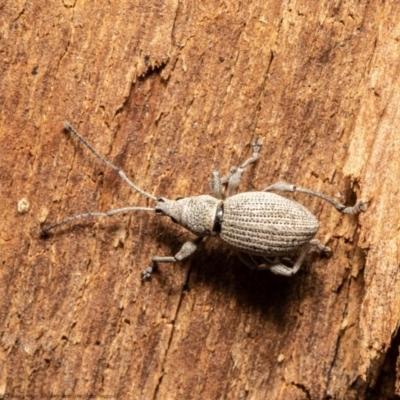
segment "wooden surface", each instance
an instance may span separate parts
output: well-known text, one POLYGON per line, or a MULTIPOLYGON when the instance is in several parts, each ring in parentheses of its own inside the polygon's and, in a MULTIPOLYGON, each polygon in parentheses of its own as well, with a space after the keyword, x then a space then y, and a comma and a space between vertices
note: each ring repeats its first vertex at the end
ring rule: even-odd
POLYGON ((389 399, 400 395, 399 326, 400 314, 399 226, 400 127, 400 2, 346 1, 342 2, 298 1, 211 2, 145 1, 54 2, 1 1, 0 6, 0 222, 0 394, 6 396, 50 394, 135 399, 389 399), (260 162, 246 171, 240 190, 257 190, 281 179, 331 195, 350 206, 360 199, 370 200, 367 212, 359 216, 341 215, 325 202, 302 194, 294 197, 317 215, 322 224, 316 237, 335 251, 331 259, 312 252, 298 275, 290 279, 248 270, 231 250, 217 239, 212 239, 188 261, 174 265, 161 265, 151 282, 141 283, 140 274, 154 254, 171 256, 190 235, 167 219, 143 213, 87 221, 61 228, 46 239, 39 238, 40 226, 80 212, 103 210, 129 205, 153 206, 152 202, 135 193, 62 130, 62 120, 69 120, 99 151, 120 167, 141 187, 154 195, 171 198, 208 193, 211 170, 217 168, 223 173, 249 156, 252 139, 258 134, 263 144, 260 162))

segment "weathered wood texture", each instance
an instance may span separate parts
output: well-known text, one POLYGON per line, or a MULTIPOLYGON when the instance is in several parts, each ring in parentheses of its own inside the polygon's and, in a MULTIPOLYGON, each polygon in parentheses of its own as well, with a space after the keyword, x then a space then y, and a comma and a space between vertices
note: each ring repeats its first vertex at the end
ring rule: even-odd
POLYGON ((0 394, 110 395, 125 399, 333 399, 389 398, 400 393, 399 328, 400 306, 399 231, 400 127, 400 2, 390 1, 312 1, 194 2, 134 0, 84 2, 69 0, 63 2, 3 0, 0 5, 0 177, 1 259, 0 334, 0 394), (247 171, 240 190, 257 190, 281 179, 327 193, 350 205, 357 199, 370 199, 368 211, 360 216, 343 216, 323 201, 303 195, 294 196, 317 215, 322 223, 317 237, 335 251, 329 260, 313 252, 298 275, 287 279, 264 272, 252 272, 242 265, 235 254, 218 240, 209 240, 202 251, 180 265, 161 265, 151 282, 141 284, 140 274, 154 254, 171 255, 189 235, 169 220, 142 213, 77 223, 57 230, 47 240, 39 238, 39 223, 49 223, 78 212, 113 209, 128 204, 153 205, 135 193, 62 130, 62 120, 68 119, 99 151, 122 168, 139 186, 156 195, 172 198, 209 192, 210 172, 216 167, 223 173, 249 155, 251 141, 257 133, 263 143, 261 160, 247 171), (16 207, 22 197, 30 203, 28 212, 16 207))

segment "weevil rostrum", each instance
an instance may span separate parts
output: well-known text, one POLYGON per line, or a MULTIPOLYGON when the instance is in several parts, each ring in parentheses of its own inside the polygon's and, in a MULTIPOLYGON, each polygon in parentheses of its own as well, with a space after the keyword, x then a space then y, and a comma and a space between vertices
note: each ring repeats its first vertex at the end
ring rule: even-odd
POLYGON ((232 167, 226 176, 220 177, 218 171, 212 171, 211 185, 212 195, 201 195, 173 200, 162 197, 157 197, 145 191, 129 180, 123 171, 99 154, 69 123, 65 122, 65 129, 76 137, 104 164, 117 172, 121 179, 140 194, 156 202, 155 208, 130 206, 103 212, 92 212, 75 215, 55 223, 43 226, 41 231, 45 234, 55 228, 77 220, 92 217, 108 217, 121 213, 133 211, 152 211, 159 215, 169 216, 172 220, 193 233, 197 238, 186 242, 174 256, 154 256, 142 275, 142 279, 149 279, 157 263, 173 263, 183 260, 193 254, 204 239, 209 236, 217 236, 237 251, 242 262, 252 269, 267 269, 276 274, 287 276, 292 276, 299 270, 311 246, 315 246, 321 251, 330 253, 331 249, 314 239, 319 227, 318 219, 306 208, 298 202, 270 192, 272 191, 304 193, 321 198, 328 202, 340 212, 348 214, 355 214, 365 210, 365 202, 359 201, 353 207, 348 207, 321 193, 303 188, 281 181, 267 187, 261 191, 234 194, 240 183, 242 175, 247 166, 258 160, 261 146, 257 138, 252 146, 253 150, 252 156, 246 160, 238 167, 232 167), (283 258, 298 253, 296 261, 291 267, 283 263, 283 258))

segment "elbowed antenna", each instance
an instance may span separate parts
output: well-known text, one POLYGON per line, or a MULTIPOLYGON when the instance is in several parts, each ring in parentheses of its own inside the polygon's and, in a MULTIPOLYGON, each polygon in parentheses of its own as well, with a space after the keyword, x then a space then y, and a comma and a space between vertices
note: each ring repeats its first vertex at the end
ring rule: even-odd
MULTIPOLYGON (((96 151, 86 140, 69 122, 65 121, 64 125, 67 130, 73 134, 105 165, 116 171, 121 178, 131 187, 139 193, 157 202, 157 197, 154 196, 138 187, 130 180, 128 178, 122 170, 107 160, 96 151)), ((45 234, 51 230, 62 225, 81 219, 92 217, 108 217, 120 213, 134 211, 155 211, 155 208, 143 207, 128 207, 111 210, 107 212, 94 212, 84 213, 72 216, 58 222, 42 227, 42 233, 45 234)))
POLYGON ((137 186, 131 181, 127 177, 123 171, 118 167, 111 163, 98 153, 86 140, 68 121, 64 121, 64 125, 67 130, 73 134, 93 153, 102 163, 116 171, 121 178, 131 187, 141 194, 153 200, 157 201, 157 197, 154 196, 148 193, 137 186))
POLYGON ((110 210, 107 212, 92 212, 75 215, 67 218, 61 221, 51 224, 42 227, 42 233, 47 234, 51 230, 62 225, 81 219, 92 217, 109 217, 120 213, 132 211, 154 211, 154 208, 142 207, 125 207, 118 209, 110 210))

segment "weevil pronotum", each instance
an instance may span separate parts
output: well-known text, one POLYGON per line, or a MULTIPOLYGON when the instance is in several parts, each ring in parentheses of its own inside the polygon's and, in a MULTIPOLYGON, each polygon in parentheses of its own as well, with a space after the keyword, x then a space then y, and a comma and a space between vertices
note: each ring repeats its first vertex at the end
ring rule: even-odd
POLYGON ((41 232, 46 233, 57 227, 80 219, 101 216, 109 216, 132 211, 155 211, 156 214, 169 216, 171 219, 196 235, 196 239, 185 242, 175 256, 154 256, 148 266, 142 273, 143 280, 150 277, 157 263, 172 263, 183 260, 193 254, 202 240, 209 236, 218 236, 238 252, 240 259, 252 269, 268 269, 276 274, 292 276, 299 270, 310 247, 315 246, 321 251, 331 253, 330 248, 313 239, 320 225, 316 217, 300 203, 270 192, 270 191, 293 192, 300 192, 321 198, 333 205, 338 211, 349 214, 354 214, 365 210, 365 202, 359 201, 353 207, 348 207, 321 193, 299 187, 281 181, 269 186, 261 191, 234 194, 241 180, 242 174, 247 166, 258 160, 261 146, 257 138, 253 144, 253 154, 238 167, 232 167, 226 176, 220 177, 218 171, 213 171, 211 181, 212 195, 201 195, 173 200, 155 196, 143 190, 129 180, 123 171, 99 154, 69 123, 65 122, 65 128, 74 135, 105 165, 114 170, 131 187, 139 193, 156 202, 155 207, 126 207, 103 212, 92 212, 76 215, 43 227, 41 232), (291 267, 284 264, 281 258, 298 252, 297 259, 291 267))

